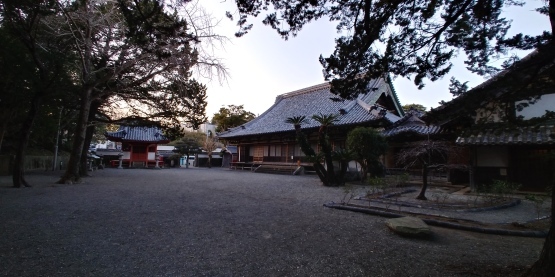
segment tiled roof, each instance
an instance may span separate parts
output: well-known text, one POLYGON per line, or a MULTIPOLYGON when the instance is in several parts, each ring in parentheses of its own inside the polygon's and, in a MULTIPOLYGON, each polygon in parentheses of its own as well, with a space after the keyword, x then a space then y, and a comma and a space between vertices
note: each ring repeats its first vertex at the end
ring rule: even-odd
POLYGON ((116 132, 106 132, 105 134, 106 138, 112 141, 121 141, 123 142, 128 141, 143 142, 162 143, 166 143, 170 141, 165 137, 160 129, 156 127, 128 126, 123 126, 122 124, 116 132))
POLYGON ((489 129, 475 133, 470 133, 460 136, 456 141, 457 144, 466 145, 532 145, 555 144, 555 126, 551 125, 550 126, 528 127, 505 129, 489 129))
POLYGON ((417 112, 412 112, 410 111, 405 114, 405 116, 396 122, 391 126, 382 131, 382 135, 386 137, 392 137, 400 134, 407 133, 411 133, 421 135, 430 135, 437 134, 443 131, 440 126, 432 125, 427 125, 424 121, 420 119, 417 112))
POLYGON ((403 126, 414 125, 426 125, 425 121, 421 120, 422 113, 418 111, 414 110, 408 110, 402 118, 395 122, 391 127, 395 127, 403 125, 403 126))
POLYGON ((386 137, 390 137, 404 133, 414 133, 420 135, 431 135, 441 133, 441 131, 443 131, 441 127, 433 125, 429 126, 418 126, 412 125, 414 126, 401 126, 390 129, 385 129, 387 130, 382 131, 382 135, 386 137))
MULTIPOLYGON (((367 94, 361 95, 353 100, 344 100, 331 93, 329 82, 284 94, 278 96, 274 104, 265 112, 258 117, 243 125, 218 134, 219 138, 230 138, 251 135, 274 133, 289 131, 294 131, 294 125, 285 122, 288 117, 304 116, 310 121, 301 128, 314 128, 319 127, 319 123, 311 119, 312 115, 323 114, 338 114, 338 121, 333 125, 346 125, 364 123, 384 119, 392 123, 400 119, 396 114, 390 112, 375 104, 384 91, 391 91, 386 88, 390 85, 382 79, 371 80, 369 87, 372 88, 367 94)), ((394 99, 397 97, 390 95, 394 99)))

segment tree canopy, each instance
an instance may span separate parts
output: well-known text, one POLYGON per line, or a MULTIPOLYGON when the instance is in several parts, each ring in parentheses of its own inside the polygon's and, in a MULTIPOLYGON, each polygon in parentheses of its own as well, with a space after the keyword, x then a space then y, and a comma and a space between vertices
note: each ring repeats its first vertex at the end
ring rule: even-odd
MULTIPOLYGON (((28 63, 17 69, 26 70, 28 74, 19 74, 19 80, 30 79, 26 87, 31 88, 25 96, 27 101, 17 101, 26 107, 20 108, 26 115, 19 128, 22 136, 17 157, 23 157, 23 151, 27 144, 28 136, 41 109, 46 109, 50 117, 55 119, 60 107, 74 112, 71 125, 71 155, 66 171, 59 183, 79 181, 81 173, 77 165, 85 163, 86 148, 93 136, 95 126, 104 123, 154 125, 163 127, 169 137, 177 137, 184 123, 193 129, 206 120, 206 86, 192 78, 194 69, 206 75, 216 71, 217 77, 226 77, 225 68, 203 50, 203 43, 222 39, 212 32, 214 23, 209 14, 200 9, 196 1, 126 0, 109 1, 71 0, 67 1, 47 0, 0 0, 0 26, 11 38, 4 48, 11 51, 0 62, 8 62, 7 57, 25 56, 28 63), (11 47, 19 43, 22 47, 11 47)), ((19 90, 13 89, 11 75, 3 75, 0 84, 13 100, 19 90)), ((22 163, 23 158, 16 158, 15 176, 24 176, 18 165, 22 163)), ((14 177, 14 183, 22 183, 14 177)), ((1 126, 3 134, 7 127, 1 126)))
POLYGON ((417 112, 425 113, 427 108, 424 106, 420 104, 416 104, 415 103, 411 104, 406 104, 402 106, 402 109, 406 112, 411 111, 409 110, 419 111, 417 112))
MULTIPOLYGON (((205 140, 206 135, 200 132, 194 132, 184 131, 181 138, 177 140, 170 143, 170 144, 175 146, 174 152, 187 157, 187 161, 189 160, 189 156, 200 153, 202 149, 201 148, 205 140)), ((186 168, 188 168, 189 163, 186 161, 186 168)))
POLYGON ((255 115, 251 112, 244 110, 244 105, 229 105, 226 107, 221 107, 218 112, 214 114, 212 120, 212 124, 216 124, 216 132, 226 131, 227 129, 239 126, 255 118, 255 115))
POLYGON ((357 127, 349 132, 346 141, 347 148, 353 153, 353 157, 357 162, 361 164, 362 172, 361 180, 366 181, 367 173, 371 173, 373 176, 385 174, 382 170, 383 166, 378 158, 386 153, 387 149, 387 140, 377 131, 370 127, 357 127))
MULTIPOLYGON (((538 35, 519 33, 511 36, 507 35, 512 22, 504 17, 503 10, 510 6, 523 6, 525 2, 513 0, 455 0, 439 1, 417 0, 315 0, 290 1, 286 0, 236 0, 239 16, 237 21, 240 29, 235 35, 242 36, 252 28, 252 17, 263 16, 262 22, 275 30, 285 39, 296 35, 306 24, 319 19, 326 19, 337 23, 336 27, 339 33, 336 43, 335 51, 328 57, 319 57, 324 70, 324 77, 332 83, 332 92, 346 98, 351 98, 365 91, 369 80, 387 74, 411 78, 417 87, 422 88, 426 79, 434 81, 446 75, 452 67, 451 60, 462 52, 466 56, 465 65, 469 71, 482 75, 490 75, 515 62, 517 58, 509 59, 503 66, 495 66, 492 62, 503 56, 511 55, 511 49, 530 50, 552 43, 555 24, 555 0, 544 1, 545 5, 536 11, 541 15, 548 16, 551 23, 551 30, 544 30, 538 35)), ((233 18, 230 12, 227 17, 233 18)), ((550 46, 551 52, 555 48, 550 46)))

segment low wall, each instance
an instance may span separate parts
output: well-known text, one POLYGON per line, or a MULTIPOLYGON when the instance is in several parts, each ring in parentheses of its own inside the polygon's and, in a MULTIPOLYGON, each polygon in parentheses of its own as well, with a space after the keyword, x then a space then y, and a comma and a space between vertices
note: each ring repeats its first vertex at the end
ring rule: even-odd
MULTIPOLYGON (((54 156, 25 156, 24 169, 25 171, 36 170, 43 170, 45 171, 52 170, 54 156)), ((11 175, 13 169, 13 165, 14 155, 0 155, 0 175, 3 176, 11 175)), ((56 170, 65 169, 65 168, 70 157, 59 156, 57 161, 56 170)))

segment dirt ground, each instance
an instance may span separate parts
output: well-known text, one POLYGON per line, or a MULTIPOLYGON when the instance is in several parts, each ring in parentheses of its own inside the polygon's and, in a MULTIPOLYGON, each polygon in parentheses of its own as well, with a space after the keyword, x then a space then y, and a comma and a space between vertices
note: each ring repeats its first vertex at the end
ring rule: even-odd
POLYGON ((30 174, 28 178, 34 188, 11 189, 9 177, 0 177, 0 276, 443 276, 518 276, 539 257, 544 238, 493 235, 432 226, 433 235, 425 240, 399 237, 385 226, 385 217, 328 208, 322 205, 331 201, 340 202, 344 195, 344 189, 323 187, 316 176, 289 176, 264 174, 216 168, 173 168, 158 170, 136 169, 108 169, 96 171, 81 184, 67 185, 54 185, 61 172, 39 172, 30 174))

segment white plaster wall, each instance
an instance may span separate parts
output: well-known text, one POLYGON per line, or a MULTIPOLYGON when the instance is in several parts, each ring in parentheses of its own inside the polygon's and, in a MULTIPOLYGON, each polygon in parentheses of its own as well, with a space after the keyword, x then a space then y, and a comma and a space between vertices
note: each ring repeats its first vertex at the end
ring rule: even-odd
POLYGON ((158 145, 157 145, 157 150, 168 151, 173 151, 175 148, 175 146, 158 145))
POLYGON ((348 166, 348 171, 361 171, 361 166, 356 161, 352 160, 353 161, 349 161, 348 166))
POLYGON ((489 146, 491 147, 484 146, 486 147, 478 147, 476 151, 477 161, 477 166, 484 167, 508 167, 508 152, 506 147, 497 147, 489 146))
POLYGON ((155 153, 153 152, 148 152, 148 154, 147 159, 150 160, 155 160, 155 153))
MULTIPOLYGON (((545 114, 545 110, 555 111, 555 93, 553 94, 548 94, 542 95, 540 99, 534 104, 530 104, 529 106, 525 108, 521 111, 517 111, 516 114, 518 116, 523 116, 526 120, 535 117, 539 117, 545 114)), ((516 102, 516 104, 521 103, 526 101, 519 101, 521 102, 516 102)))

